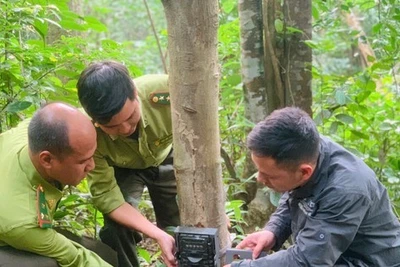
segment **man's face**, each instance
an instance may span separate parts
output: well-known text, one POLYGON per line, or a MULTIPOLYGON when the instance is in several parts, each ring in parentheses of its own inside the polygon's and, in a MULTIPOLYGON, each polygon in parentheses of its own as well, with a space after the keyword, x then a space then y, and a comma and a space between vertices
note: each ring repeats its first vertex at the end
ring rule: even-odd
POLYGON ((253 154, 252 155, 252 159, 258 170, 257 181, 272 189, 277 192, 281 193, 292 190, 306 183, 310 177, 313 171, 312 167, 306 164, 302 164, 294 170, 287 170, 280 167, 276 164, 275 160, 270 157, 259 157, 253 154))
POLYGON ((95 166, 93 158, 94 153, 96 149, 97 144, 96 139, 96 134, 93 128, 93 133, 87 136, 77 137, 70 138, 71 145, 73 152, 63 157, 53 157, 52 162, 52 167, 49 173, 48 173, 51 178, 59 182, 64 185, 70 185, 75 186, 79 184, 95 166))
POLYGON ((111 120, 106 124, 99 124, 99 127, 106 133, 110 135, 117 135, 126 137, 132 135, 135 131, 140 120, 140 106, 139 102, 136 96, 134 100, 127 99, 123 107, 120 112, 113 116, 111 120))

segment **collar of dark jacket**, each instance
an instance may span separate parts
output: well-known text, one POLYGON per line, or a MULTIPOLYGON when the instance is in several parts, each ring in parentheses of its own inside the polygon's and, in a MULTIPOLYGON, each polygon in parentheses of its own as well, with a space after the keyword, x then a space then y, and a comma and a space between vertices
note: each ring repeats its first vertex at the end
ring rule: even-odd
POLYGON ((328 146, 322 137, 320 140, 320 152, 315 170, 310 179, 306 184, 298 188, 293 190, 290 195, 295 198, 304 198, 316 195, 322 190, 324 185, 326 181, 327 173, 330 159, 328 146))

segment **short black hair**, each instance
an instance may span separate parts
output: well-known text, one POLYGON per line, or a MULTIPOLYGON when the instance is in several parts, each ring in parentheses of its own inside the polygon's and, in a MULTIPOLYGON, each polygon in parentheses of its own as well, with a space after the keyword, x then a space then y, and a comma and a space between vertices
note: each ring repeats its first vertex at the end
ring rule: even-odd
POLYGON ((270 157, 275 160, 276 164, 289 168, 295 168, 300 164, 307 162, 316 162, 319 154, 319 149, 320 137, 318 131, 314 122, 308 114, 299 108, 293 107, 287 107, 282 109, 276 110, 255 126, 248 136, 247 141, 247 146, 255 156, 262 157, 270 157))
POLYGON ((113 61, 103 61, 92 64, 85 69, 81 74, 77 84, 78 94, 79 100, 82 106, 89 116, 96 122, 103 124, 107 124, 111 119, 115 115, 121 111, 127 99, 134 100, 134 95, 135 87, 131 77, 127 68, 120 63, 113 61))
POLYGON ((43 151, 48 151, 57 157, 62 158, 72 153, 73 151, 69 141, 69 131, 67 123, 63 120, 53 119, 49 119, 49 117, 45 115, 44 106, 39 110, 35 113, 30 122, 28 128, 28 142, 30 151, 34 154, 39 153, 43 151))

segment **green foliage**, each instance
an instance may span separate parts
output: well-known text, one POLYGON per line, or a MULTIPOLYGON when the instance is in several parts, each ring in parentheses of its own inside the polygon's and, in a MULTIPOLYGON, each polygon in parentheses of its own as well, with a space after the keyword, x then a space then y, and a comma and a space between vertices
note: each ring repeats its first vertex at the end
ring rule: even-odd
MULTIPOLYGON (((84 32, 90 30, 105 31, 106 27, 95 18, 80 16, 69 10, 66 0, 42 1, 38 0, 26 1, 8 1, 2 0, 0 7, 0 25, 3 25, 0 34, 0 132, 14 126, 22 119, 30 115, 43 103, 49 101, 65 101, 77 106, 76 87, 77 78, 85 66, 92 61, 109 58, 122 61, 125 57, 124 50, 125 46, 110 40, 102 40, 99 49, 91 49, 85 37, 84 32), (49 40, 55 38, 49 34, 57 30, 61 33, 58 39, 49 40)), ((134 73, 141 73, 133 65, 127 64, 134 73)))
POLYGON ((98 231, 103 224, 103 215, 93 206, 89 192, 87 182, 85 179, 75 188, 70 187, 69 190, 65 190, 62 200, 58 203, 58 207, 54 216, 55 226, 58 227, 63 228, 80 236, 84 235, 96 238, 98 237, 98 231))
POLYGON ((315 120, 319 126, 321 133, 331 137, 362 158, 376 173, 378 177, 387 187, 391 198, 397 210, 400 211, 400 165, 398 148, 400 144, 400 107, 399 103, 400 93, 398 60, 400 55, 400 45, 393 39, 397 39, 400 22, 400 9, 388 1, 382 1, 376 5, 374 1, 350 2, 344 5, 333 2, 328 7, 325 2, 314 1, 314 10, 315 28, 317 33, 313 43, 314 52, 318 55, 313 68, 314 90, 314 102, 315 120), (369 65, 366 69, 360 64, 355 69, 355 62, 350 61, 342 55, 349 55, 348 50, 357 45, 359 41, 363 44, 370 45, 376 56, 368 55, 367 60, 369 65), (364 15, 366 23, 365 28, 365 35, 359 36, 359 31, 350 30, 342 18, 349 12, 364 15), (329 62, 332 64, 323 64, 319 62, 329 62), (330 10, 336 10, 334 15, 330 10))
POLYGON ((240 62, 240 56, 239 21, 237 11, 236 2, 231 0, 226 0, 221 2, 225 12, 221 12, 220 19, 219 36, 218 34, 219 45, 218 49, 221 68, 219 120, 221 143, 222 147, 226 152, 232 163, 235 174, 234 177, 224 168, 224 176, 226 179, 228 198, 239 192, 243 192, 244 184, 241 179, 243 171, 243 164, 245 160, 245 145, 244 143, 246 131, 243 129, 251 127, 251 123, 247 122, 244 116, 244 102, 241 77, 240 62), (235 7, 236 8, 232 8, 233 2, 235 7))

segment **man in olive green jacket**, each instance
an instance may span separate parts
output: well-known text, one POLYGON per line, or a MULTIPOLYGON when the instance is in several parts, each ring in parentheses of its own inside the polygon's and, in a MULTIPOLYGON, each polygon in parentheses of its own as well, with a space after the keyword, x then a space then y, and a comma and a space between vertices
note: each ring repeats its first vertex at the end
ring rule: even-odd
POLYGON ((97 149, 94 156, 96 167, 88 175, 88 180, 94 203, 105 216, 105 225, 100 234, 101 240, 118 252, 118 260, 121 267, 135 267, 139 266, 136 250, 136 242, 140 241, 140 237, 135 231, 141 232, 156 240, 160 245, 165 263, 169 266, 175 266, 173 238, 150 222, 135 209, 140 200, 144 186, 147 186, 154 208, 157 224, 161 228, 179 225, 179 212, 176 200, 176 184, 172 161, 172 126, 167 75, 146 75, 132 80, 126 67, 116 62, 110 61, 104 61, 92 65, 85 69, 81 75, 77 84, 79 100, 88 115, 92 118, 97 130, 97 149))
POLYGON ((52 103, 39 110, 32 119, 21 122, 17 127, 0 135, 0 247, 0 266, 54 266, 48 258, 52 258, 61 266, 111 266, 95 253, 74 242, 52 229, 52 218, 58 203, 62 196, 62 190, 65 185, 71 185, 76 186, 94 166, 93 155, 96 148, 96 134, 93 125, 86 116, 71 106, 59 103, 52 103), (36 259, 33 254, 42 255, 44 260, 36 259))

